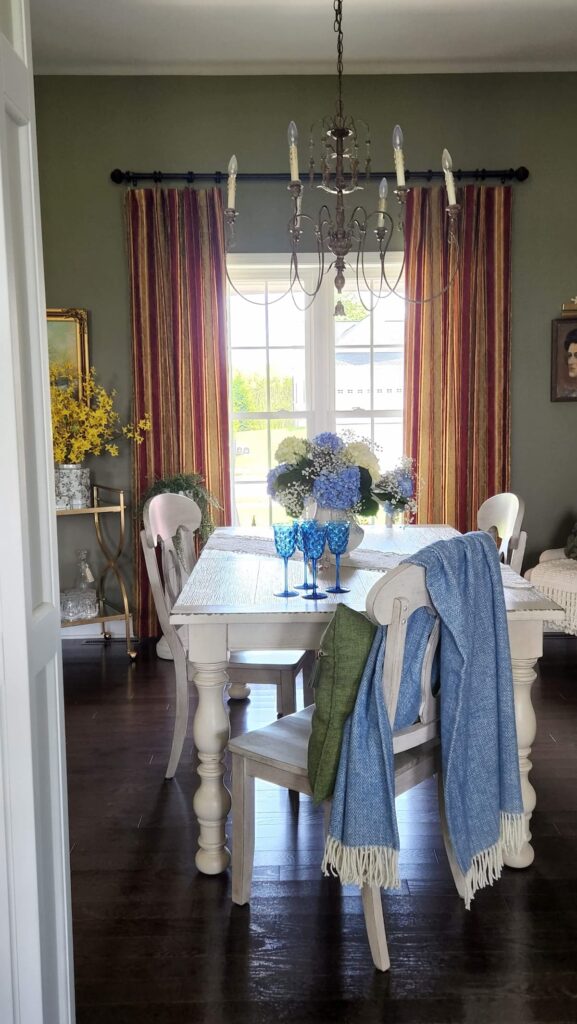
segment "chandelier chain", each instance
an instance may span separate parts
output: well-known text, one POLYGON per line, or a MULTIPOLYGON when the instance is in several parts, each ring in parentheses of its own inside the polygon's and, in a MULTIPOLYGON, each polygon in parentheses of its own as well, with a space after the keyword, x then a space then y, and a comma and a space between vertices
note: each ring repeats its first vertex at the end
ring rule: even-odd
POLYGON ((337 65, 338 87, 338 102, 337 107, 338 111, 338 115, 342 120, 343 112, 342 87, 343 63, 343 42, 342 19, 342 0, 333 0, 333 6, 335 15, 334 22, 334 30, 337 34, 337 65))

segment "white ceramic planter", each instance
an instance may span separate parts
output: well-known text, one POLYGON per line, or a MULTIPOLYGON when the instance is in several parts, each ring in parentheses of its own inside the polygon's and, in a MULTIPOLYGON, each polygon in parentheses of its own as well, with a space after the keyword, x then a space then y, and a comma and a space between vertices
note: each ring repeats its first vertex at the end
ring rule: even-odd
POLYGON ((60 464, 55 465, 55 479, 56 509, 88 508, 91 504, 90 471, 80 464, 60 464))

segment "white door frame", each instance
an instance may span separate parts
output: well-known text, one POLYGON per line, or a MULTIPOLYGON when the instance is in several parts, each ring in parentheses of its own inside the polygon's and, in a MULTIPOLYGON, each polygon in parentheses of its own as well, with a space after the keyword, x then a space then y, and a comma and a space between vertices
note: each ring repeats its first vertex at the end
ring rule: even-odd
POLYGON ((28 4, 28 0, 4 0, 0 9, 0 366, 0 509, 0 1021, 4 1024, 72 1024, 74 1016, 68 839, 56 525, 54 501, 46 329, 28 4))

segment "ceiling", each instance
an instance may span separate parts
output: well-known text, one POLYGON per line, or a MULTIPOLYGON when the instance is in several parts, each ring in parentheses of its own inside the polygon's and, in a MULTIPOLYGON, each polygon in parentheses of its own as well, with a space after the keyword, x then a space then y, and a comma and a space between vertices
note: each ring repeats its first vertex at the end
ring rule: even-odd
MULTIPOLYGON (((30 0, 35 73, 45 74, 333 74, 336 56, 332 0, 108 0, 30 0)), ((542 71, 577 70, 577 0, 344 0, 343 24, 345 73, 392 73, 542 71)))

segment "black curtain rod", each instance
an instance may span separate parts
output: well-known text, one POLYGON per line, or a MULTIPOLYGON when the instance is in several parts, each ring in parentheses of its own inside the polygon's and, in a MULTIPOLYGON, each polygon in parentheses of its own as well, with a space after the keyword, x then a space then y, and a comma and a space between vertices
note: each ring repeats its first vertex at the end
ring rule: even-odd
MULTIPOLYGON (((141 181, 151 181, 158 184, 168 181, 184 181, 191 184, 201 181, 211 181, 217 185, 227 181, 228 173, 219 171, 210 173, 146 171, 123 171, 117 168, 111 172, 110 177, 115 184, 124 184, 135 185, 141 181)), ((454 176, 457 181, 468 179, 482 181, 497 179, 503 182, 514 181, 521 182, 527 180, 529 172, 525 166, 496 170, 479 169, 473 170, 454 170, 454 176)), ((236 182, 259 181, 290 181, 289 173, 237 173, 236 182)), ((429 170, 423 171, 404 171, 407 182, 421 179, 429 182, 444 179, 444 171, 429 170)), ((385 176, 393 180, 395 179, 395 171, 371 172, 368 179, 378 181, 385 176)), ((310 179, 307 173, 300 176, 305 183, 310 179)), ((322 176, 316 173, 313 179, 320 181, 322 176)), ((359 173, 359 182, 368 178, 359 173)))

